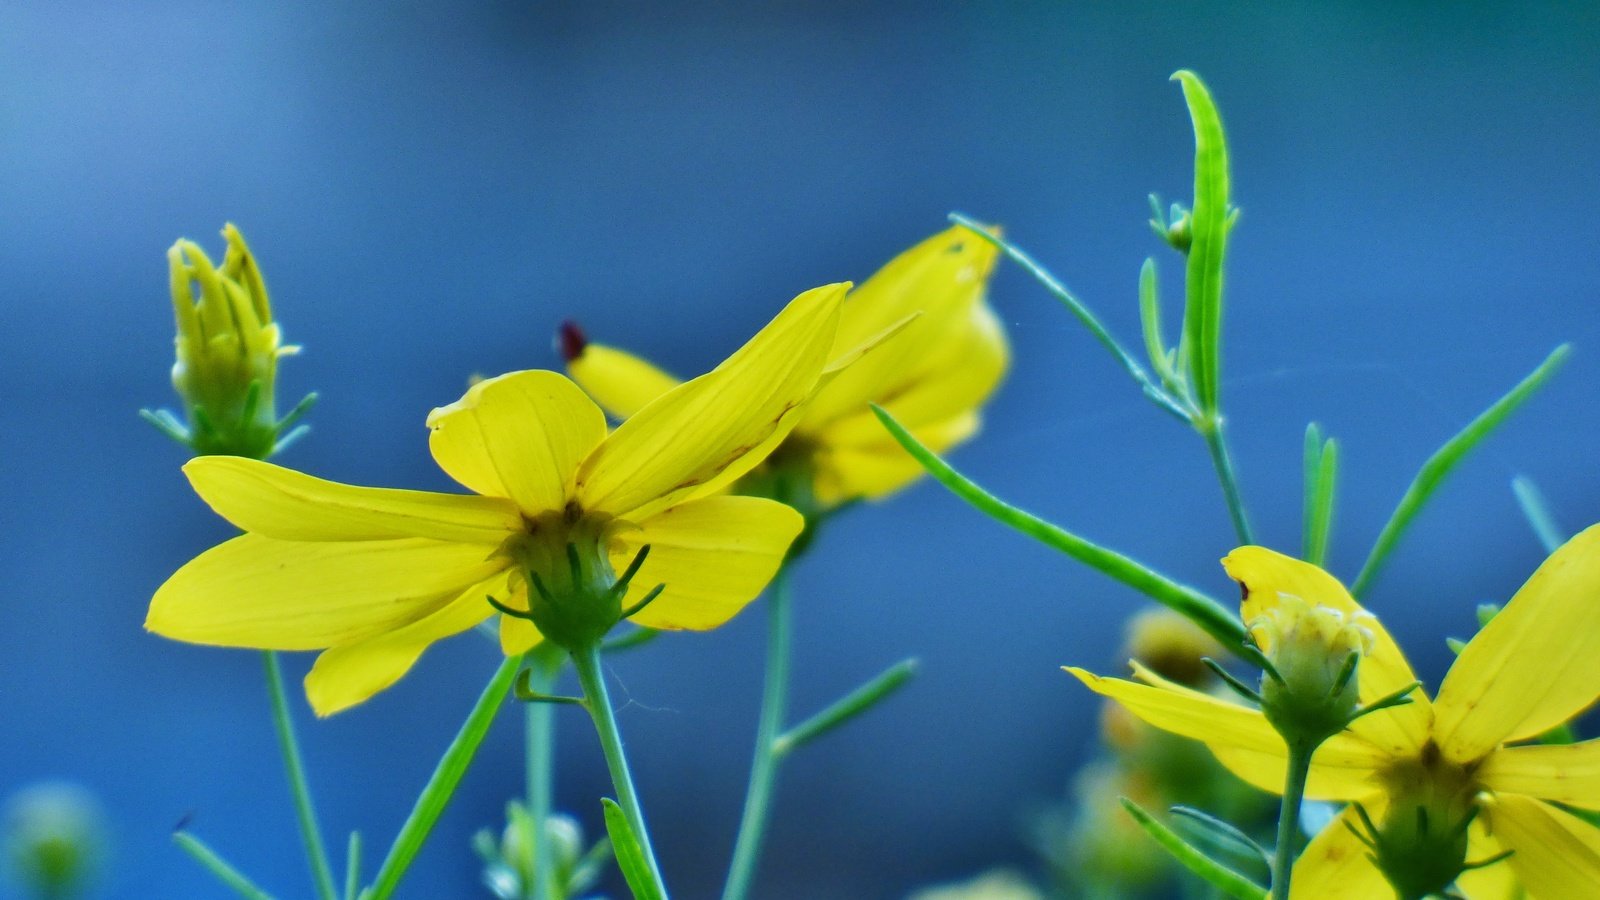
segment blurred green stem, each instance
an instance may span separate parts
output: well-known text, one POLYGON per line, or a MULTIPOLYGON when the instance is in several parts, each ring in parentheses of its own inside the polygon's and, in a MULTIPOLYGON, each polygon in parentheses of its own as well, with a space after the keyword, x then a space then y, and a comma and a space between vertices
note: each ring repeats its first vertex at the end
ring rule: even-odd
POLYGON ((777 572, 767 606, 768 628, 765 680, 751 772, 733 856, 722 900, 744 900, 753 881, 770 815, 770 802, 780 761, 778 742, 786 711, 792 643, 792 588, 787 564, 777 572))
POLYGON ((658 896, 665 898, 667 894, 631 775, 602 671, 598 645, 572 650, 571 658, 583 692, 584 704, 592 719, 618 796, 618 803, 643 853, 649 876, 658 896))
MULTIPOLYGON (((536 900, 555 900, 563 895, 555 881, 545 824, 553 808, 554 709, 550 703, 525 702, 526 795, 527 815, 522 822, 533 833, 523 834, 523 846, 530 857, 523 861, 532 879, 530 896, 536 900)), ((560 651, 542 642, 527 654, 528 688, 536 693, 547 694, 552 693, 563 659, 560 651)))
POLYGON ((318 896, 324 900, 337 900, 338 895, 308 784, 293 722, 289 711, 277 656, 274 651, 267 650, 262 653, 277 738, 291 789, 299 827, 318 896))

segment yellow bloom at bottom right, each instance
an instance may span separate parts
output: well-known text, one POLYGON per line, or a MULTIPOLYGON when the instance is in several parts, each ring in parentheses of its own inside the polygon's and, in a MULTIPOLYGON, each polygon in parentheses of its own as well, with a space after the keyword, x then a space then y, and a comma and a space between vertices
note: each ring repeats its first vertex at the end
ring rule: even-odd
MULTIPOLYGON (((1447 866, 1502 860, 1461 872, 1455 891, 1473 900, 1591 900, 1600 896, 1600 829, 1562 807, 1600 811, 1600 739, 1562 745, 1525 743, 1580 713, 1600 697, 1600 528, 1599 524, 1577 535, 1548 558, 1499 613, 1464 647, 1433 699, 1417 689, 1410 704, 1373 712, 1325 742, 1313 758, 1306 797, 1349 804, 1337 820, 1313 839, 1293 869, 1292 895, 1295 900, 1371 900, 1398 896, 1375 863, 1367 817, 1381 836, 1450 851, 1450 835, 1464 835, 1447 866)), ((1259 711, 1184 688, 1135 665, 1136 681, 1099 677, 1079 669, 1068 669, 1091 689, 1111 698, 1156 727, 1202 741, 1232 771, 1266 791, 1282 792, 1288 754, 1282 739, 1259 711)), ((1260 547, 1242 547, 1223 560, 1229 574, 1244 587, 1246 606, 1290 596, 1352 615, 1364 612, 1337 579, 1317 567, 1260 547)), ((1416 681, 1408 661, 1377 619, 1363 618, 1374 640, 1357 673, 1361 702, 1377 700, 1416 681)))

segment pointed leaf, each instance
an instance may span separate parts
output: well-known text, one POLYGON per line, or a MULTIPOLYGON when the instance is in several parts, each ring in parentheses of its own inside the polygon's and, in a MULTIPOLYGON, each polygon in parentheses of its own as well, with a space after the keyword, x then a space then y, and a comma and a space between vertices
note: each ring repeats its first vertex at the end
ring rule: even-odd
POLYGON ((657 889, 644 851, 620 806, 611 798, 602 798, 605 822, 617 862, 625 880, 636 900, 666 900, 657 889))

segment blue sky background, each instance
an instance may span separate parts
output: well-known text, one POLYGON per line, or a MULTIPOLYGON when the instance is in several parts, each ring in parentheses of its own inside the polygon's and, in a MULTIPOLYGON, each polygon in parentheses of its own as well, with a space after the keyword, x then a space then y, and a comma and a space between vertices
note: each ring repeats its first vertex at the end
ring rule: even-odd
MULTIPOLYGON (((303 896, 306 883, 255 654, 171 644, 139 628, 150 592, 179 564, 231 533, 184 486, 181 451, 136 419, 138 407, 172 404, 164 248, 181 235, 219 251, 222 222, 238 222, 258 254, 288 336, 307 350, 282 368, 283 397, 320 390, 313 435, 281 461, 324 477, 393 487, 450 488, 426 454, 424 414, 459 395, 469 374, 557 365, 548 336, 563 317, 687 374, 714 364, 803 288, 864 275, 960 210, 1001 223, 1134 343, 1138 264, 1154 254, 1175 305, 1180 268, 1145 226, 1147 192, 1187 199, 1192 143, 1173 69, 1191 67, 1208 79, 1230 132, 1240 223, 1231 246, 1224 391, 1244 490, 1263 542, 1298 547, 1300 434, 1313 417, 1343 442, 1345 470, 1331 564, 1349 578, 1417 467, 1435 447, 1565 340, 1577 348, 1563 375, 1461 469, 1408 537, 1369 599, 1432 680, 1449 662, 1443 637, 1469 633, 1475 603, 1506 598, 1542 557, 1507 488, 1513 473, 1535 477, 1570 530, 1600 519, 1600 215, 1600 15, 1591 4, 1228 4, 568 4, 7 4, 0 12, 0 390, 10 417, 0 436, 4 643, 0 667, 0 793, 41 778, 73 778, 100 794, 118 841, 108 897, 224 896, 167 838, 180 817, 281 896, 303 896)), ((832 522, 800 569, 794 708, 809 712, 899 657, 920 656, 922 675, 888 706, 795 758, 785 773, 759 897, 893 897, 918 884, 1030 857, 1020 836, 1026 810, 1057 798, 1092 745, 1096 705, 1058 666, 1116 667, 1121 625, 1141 599, 924 486, 832 522)), ((1018 360, 979 437, 955 459, 997 492, 1228 600, 1233 590, 1216 564, 1232 534, 1201 443, 1143 400, 1093 340, 1024 273, 1005 266, 992 287, 1018 360)), ((733 839, 760 685, 760 605, 716 633, 670 637, 612 664, 622 721, 669 879, 682 898, 712 896, 733 839)), ((402 684, 358 710, 318 723, 297 703, 313 780, 333 844, 360 827, 377 857, 497 659, 470 634, 435 648, 402 684)), ((521 788, 517 715, 503 717, 401 896, 478 897, 467 838, 521 788)), ((559 802, 596 827, 605 770, 580 712, 560 709, 559 802)))

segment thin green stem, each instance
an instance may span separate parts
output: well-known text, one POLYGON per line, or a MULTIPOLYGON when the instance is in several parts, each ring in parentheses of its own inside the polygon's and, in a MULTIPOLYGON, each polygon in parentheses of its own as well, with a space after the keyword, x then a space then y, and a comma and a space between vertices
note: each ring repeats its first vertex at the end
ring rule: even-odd
POLYGON ((445 752, 402 827, 381 866, 371 888, 363 895, 371 900, 384 900, 391 896, 459 785, 510 689, 521 663, 520 657, 509 657, 499 667, 445 752))
POLYGON ((1196 422, 1196 428, 1205 440, 1225 498, 1236 535, 1241 543, 1246 545, 1254 543, 1230 454, 1220 420, 1196 422))
POLYGON ((318 896, 325 900, 337 900, 338 894, 309 788, 293 722, 289 710, 277 655, 274 651, 267 650, 262 653, 277 738, 290 786, 299 827, 318 896))
POLYGON ((778 743, 786 712, 792 644, 792 588, 787 566, 778 570, 767 606, 768 630, 765 679, 751 772, 733 856, 722 896, 723 900, 744 900, 754 879, 770 817, 771 799, 781 759, 778 743))
POLYGON ((1278 826, 1272 871, 1271 900, 1288 900, 1301 807, 1312 756, 1316 748, 1300 746, 1293 742, 1289 748, 1288 767, 1278 826))
MULTIPOLYGON (((554 736, 553 705, 548 703, 530 702, 525 704, 526 784, 527 815, 523 824, 533 832, 523 835, 523 845, 531 857, 524 862, 533 879, 531 896, 536 900, 547 900, 561 896, 555 883, 545 826, 552 809, 554 736)), ((561 656, 541 644, 528 654, 529 689, 547 695, 553 690, 562 660, 561 656)))
POLYGON ((618 804, 643 852, 651 881, 661 897, 668 896, 646 826, 642 807, 637 796, 601 668, 601 659, 597 645, 572 651, 571 657, 585 698, 584 705, 592 718, 618 797, 618 804))

